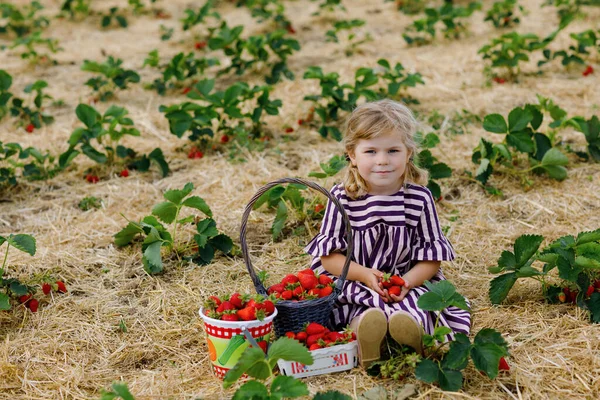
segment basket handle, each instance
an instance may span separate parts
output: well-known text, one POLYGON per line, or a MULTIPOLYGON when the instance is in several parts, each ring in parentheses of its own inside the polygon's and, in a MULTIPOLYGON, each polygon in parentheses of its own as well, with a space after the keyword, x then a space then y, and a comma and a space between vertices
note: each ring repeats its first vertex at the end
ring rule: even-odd
POLYGON ((248 218, 253 206, 260 196, 275 186, 288 183, 293 183, 303 185, 311 188, 323 194, 330 199, 341 213, 345 228, 345 235, 347 243, 346 258, 343 268, 335 287, 334 291, 337 297, 341 293, 342 287, 347 275, 349 268, 353 251, 352 229, 346 213, 340 201, 327 190, 316 183, 297 178, 284 178, 268 183, 259 189, 247 205, 242 216, 242 221, 240 231, 240 241, 244 260, 253 282, 257 293, 267 296, 267 292, 264 286, 258 277, 251 262, 246 241, 246 235, 248 218))

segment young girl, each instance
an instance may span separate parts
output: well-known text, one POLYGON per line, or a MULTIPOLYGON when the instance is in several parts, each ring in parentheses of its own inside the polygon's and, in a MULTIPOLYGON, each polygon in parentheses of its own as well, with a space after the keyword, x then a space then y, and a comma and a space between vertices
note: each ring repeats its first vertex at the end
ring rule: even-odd
MULTIPOLYGON (((455 256, 452 246, 442 233, 431 193, 424 185, 427 181, 428 172, 416 166, 413 160, 419 149, 414 137, 418 124, 410 110, 402 104, 387 99, 361 105, 353 111, 347 122, 344 143, 349 162, 343 184, 334 186, 331 193, 340 200, 350 220, 353 231, 354 248, 346 281, 334 307, 332 321, 336 327, 350 325, 358 335, 360 364, 365 367, 380 357, 380 346, 387 332, 399 343, 408 345, 421 352, 423 330, 432 335, 437 315, 417 308, 418 297, 429 290, 422 284, 427 280, 435 282, 445 279, 440 267, 440 262, 453 260, 455 256), (380 279, 385 272, 402 276, 406 282, 399 296, 390 294, 381 286, 380 279)), ((327 206, 320 232, 304 249, 314 257, 311 268, 317 272, 339 276, 346 258, 345 251, 347 247, 341 214, 330 201, 327 206)), ((470 313, 450 306, 440 314, 439 324, 453 329, 446 339, 451 340, 454 334, 460 332, 468 334, 470 327, 470 313)))

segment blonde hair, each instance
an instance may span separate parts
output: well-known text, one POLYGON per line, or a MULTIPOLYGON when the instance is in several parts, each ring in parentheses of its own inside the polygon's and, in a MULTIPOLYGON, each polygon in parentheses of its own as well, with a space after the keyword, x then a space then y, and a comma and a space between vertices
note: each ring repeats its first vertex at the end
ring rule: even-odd
MULTIPOLYGON (((419 145, 415 139, 418 123, 410 109, 403 104, 387 99, 365 103, 355 108, 346 121, 344 143, 346 155, 353 155, 360 139, 367 140, 391 133, 397 133, 401 135, 401 140, 411 155, 407 164, 403 179, 403 184, 412 183, 426 185, 429 177, 428 171, 417 166, 414 161, 420 149, 419 145)), ((343 185, 347 195, 353 199, 361 197, 367 194, 369 190, 368 184, 360 175, 357 167, 350 163, 346 168, 343 185)))

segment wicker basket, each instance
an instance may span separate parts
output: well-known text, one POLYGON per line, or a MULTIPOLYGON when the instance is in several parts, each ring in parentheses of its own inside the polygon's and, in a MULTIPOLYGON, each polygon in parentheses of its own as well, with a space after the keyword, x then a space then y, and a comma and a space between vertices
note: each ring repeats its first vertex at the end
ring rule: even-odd
POLYGON ((329 296, 312 300, 296 301, 280 300, 276 305, 278 314, 274 321, 276 336, 280 337, 289 331, 297 332, 301 330, 306 322, 316 322, 331 328, 329 320, 335 300, 340 294, 347 275, 353 250, 352 231, 349 220, 341 203, 326 189, 312 182, 296 178, 284 178, 269 183, 259 189, 247 205, 243 213, 240 231, 240 241, 244 259, 256 290, 260 294, 266 296, 267 290, 259 279, 251 262, 246 241, 247 221, 254 204, 260 196, 276 185, 293 183, 307 186, 322 193, 329 198, 341 213, 344 222, 347 242, 346 257, 342 272, 337 281, 334 290, 329 296))

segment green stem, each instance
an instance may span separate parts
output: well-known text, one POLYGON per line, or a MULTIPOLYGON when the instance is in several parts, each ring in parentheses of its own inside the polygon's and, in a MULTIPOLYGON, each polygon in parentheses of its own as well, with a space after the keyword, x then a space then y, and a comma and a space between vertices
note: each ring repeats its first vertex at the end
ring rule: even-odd
POLYGON ((5 256, 3 262, 2 266, 0 269, 0 278, 3 276, 4 270, 6 264, 9 251, 10 245, 7 240, 7 248, 5 256))
MULTIPOLYGON (((179 212, 180 214, 181 206, 182 205, 178 205, 174 221, 174 226, 172 234, 172 242, 169 247, 170 247, 171 252, 172 251, 174 247, 176 234, 177 233, 178 221, 177 223, 179 212)), ((179 261, 179 254, 177 254, 178 259, 179 261)))

